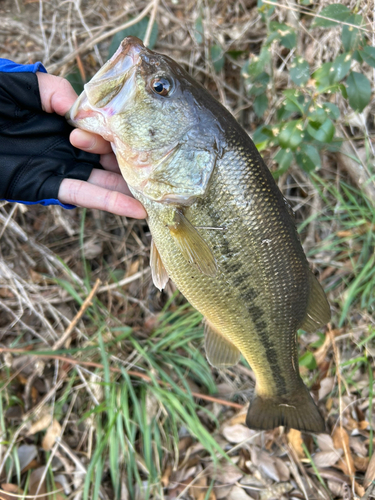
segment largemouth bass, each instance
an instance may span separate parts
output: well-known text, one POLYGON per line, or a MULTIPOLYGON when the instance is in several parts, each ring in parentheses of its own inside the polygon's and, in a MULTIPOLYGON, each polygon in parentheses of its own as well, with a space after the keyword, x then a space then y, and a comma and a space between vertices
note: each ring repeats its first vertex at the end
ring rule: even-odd
POLYGON ((324 421, 299 374, 297 347, 297 328, 311 332, 330 321, 330 309, 323 290, 310 269, 297 233, 292 210, 278 188, 252 141, 230 113, 180 66, 170 58, 147 49, 138 38, 130 37, 124 39, 117 51, 89 82, 69 113, 69 121, 77 127, 100 134, 112 143, 121 171, 133 194, 145 207, 152 236, 151 267, 154 283, 161 290, 170 277, 190 303, 205 316, 205 347, 208 360, 214 367, 223 368, 237 364, 241 352, 256 374, 256 390, 247 415, 247 426, 256 429, 271 429, 280 425, 306 431, 325 432, 324 421))

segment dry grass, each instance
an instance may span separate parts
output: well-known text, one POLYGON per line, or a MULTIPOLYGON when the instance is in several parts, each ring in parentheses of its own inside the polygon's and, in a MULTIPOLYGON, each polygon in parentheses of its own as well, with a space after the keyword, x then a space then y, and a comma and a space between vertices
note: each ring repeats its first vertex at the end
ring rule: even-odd
MULTIPOLYGON (((254 376, 245 362, 225 372, 211 371, 203 356, 200 316, 192 310, 171 285, 162 295, 152 286, 148 264, 150 235, 146 224, 91 210, 65 211, 59 208, 0 204, 0 290, 1 382, 0 449, 0 498, 137 499, 287 499, 374 498, 375 461, 373 451, 373 387, 375 322, 374 317, 375 211, 371 194, 375 183, 362 184, 373 174, 373 101, 359 118, 340 97, 337 102, 342 114, 339 133, 347 139, 348 153, 362 160, 362 165, 334 153, 325 153, 319 175, 307 176, 296 166, 278 180, 281 189, 294 206, 311 263, 326 288, 334 311, 332 323, 324 332, 300 336, 301 371, 326 418, 330 435, 315 437, 292 431, 253 432, 244 426, 247 403, 253 390, 254 376)), ((109 1, 8 0, 0 4, 0 37, 2 56, 26 64, 40 59, 52 73, 88 80, 106 59, 114 33, 149 16, 156 18, 159 31, 155 48, 179 61, 227 107, 250 133, 260 124, 239 72, 249 53, 258 53, 267 29, 253 1, 109 1), (216 44, 227 54, 225 65, 217 74, 214 69, 209 47, 216 44)), ((298 29, 298 50, 315 69, 334 58, 340 50, 338 30, 310 29, 310 17, 302 12, 308 8, 289 0, 280 3, 273 17, 298 29)), ((272 125, 282 89, 289 87, 290 52, 272 45, 273 82, 265 122, 272 125)), ((374 41, 374 3, 349 1, 344 3, 365 15, 368 40, 374 41)), ((262 153, 272 169, 274 152, 271 148, 262 153)), ((369 67, 365 72, 374 85, 374 70, 369 67)), ((312 9, 317 13, 330 2, 322 2, 312 9)), ((151 37, 151 23, 145 37, 151 37)))

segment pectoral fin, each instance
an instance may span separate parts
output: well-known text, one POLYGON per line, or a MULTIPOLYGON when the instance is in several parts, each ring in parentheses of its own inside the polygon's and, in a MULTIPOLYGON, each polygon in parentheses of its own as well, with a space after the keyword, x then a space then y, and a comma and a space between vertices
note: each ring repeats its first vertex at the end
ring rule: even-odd
POLYGON ((313 332, 330 321, 331 314, 330 311, 330 307, 324 292, 320 284, 312 273, 310 273, 310 291, 306 315, 300 327, 307 332, 313 332))
POLYGON ((216 368, 223 369, 237 364, 240 358, 240 351, 228 340, 215 330, 207 320, 205 320, 205 348, 208 361, 216 368))
POLYGON ((168 226, 172 236, 177 246, 187 261, 198 269, 202 273, 214 277, 217 271, 217 267, 215 259, 209 247, 199 233, 183 214, 180 210, 176 211, 173 224, 168 226))
POLYGON ((169 279, 168 274, 161 259, 160 255, 153 240, 152 239, 151 245, 150 256, 150 260, 151 274, 153 281, 154 285, 160 290, 164 289, 169 279))

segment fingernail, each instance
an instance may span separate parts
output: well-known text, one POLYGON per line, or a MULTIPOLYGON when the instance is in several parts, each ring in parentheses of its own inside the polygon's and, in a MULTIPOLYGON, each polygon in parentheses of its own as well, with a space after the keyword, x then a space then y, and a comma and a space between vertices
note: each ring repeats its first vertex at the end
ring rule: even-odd
POLYGON ((90 133, 86 131, 78 129, 75 129, 71 134, 70 140, 71 140, 72 145, 78 148, 87 150, 91 150, 95 147, 96 143, 96 140, 94 136, 90 133))

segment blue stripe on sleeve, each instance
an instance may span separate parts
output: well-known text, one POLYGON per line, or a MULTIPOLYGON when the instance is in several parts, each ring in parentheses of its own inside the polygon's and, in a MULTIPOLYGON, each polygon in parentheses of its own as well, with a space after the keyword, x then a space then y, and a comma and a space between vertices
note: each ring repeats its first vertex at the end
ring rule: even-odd
POLYGON ((7 59, 0 58, 0 72, 10 73, 19 72, 30 72, 35 73, 38 71, 42 72, 47 73, 47 72, 42 63, 38 62, 34 64, 24 64, 26 65, 19 64, 7 59))
POLYGON ((54 205, 58 205, 66 209, 73 209, 77 207, 69 204, 65 204, 61 203, 58 199, 46 199, 33 202, 28 201, 12 200, 8 199, 4 201, 17 203, 21 203, 27 205, 31 205, 40 204, 45 206, 54 205))

